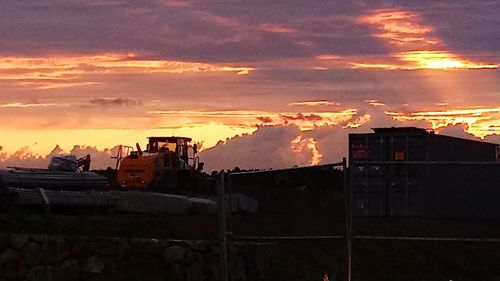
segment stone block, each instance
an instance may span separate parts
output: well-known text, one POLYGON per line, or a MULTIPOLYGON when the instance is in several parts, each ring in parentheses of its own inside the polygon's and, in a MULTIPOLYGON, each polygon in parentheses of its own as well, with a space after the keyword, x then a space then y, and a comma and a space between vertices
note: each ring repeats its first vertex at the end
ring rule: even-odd
POLYGON ((195 253, 195 258, 194 258, 192 263, 187 267, 186 276, 186 281, 200 281, 205 280, 204 275, 204 262, 203 258, 200 253, 195 253))
POLYGON ((162 253, 162 248, 160 242, 156 239, 132 239, 129 244, 131 254, 153 255, 161 255, 162 253))
POLYGON ((6 234, 0 234, 0 253, 6 250, 11 247, 10 236, 6 234))
POLYGON ((0 271, 5 278, 7 279, 20 280, 24 279, 27 272, 27 267, 23 259, 21 254, 11 248, 3 253, 0 257, 0 271))
POLYGON ((35 242, 29 242, 22 250, 24 258, 27 264, 27 265, 32 266, 38 265, 41 261, 42 255, 40 244, 39 244, 35 242))
POLYGON ((54 267, 54 280, 57 281, 79 281, 80 279, 80 267, 78 262, 74 260, 67 260, 54 267))
POLYGON ((118 245, 116 241, 109 239, 111 240, 106 240, 97 242, 95 246, 98 254, 104 256, 114 256, 118 254, 118 245))
POLYGON ((177 245, 172 246, 168 247, 164 250, 164 260, 168 263, 178 263, 182 262, 185 257, 187 252, 185 248, 181 246, 177 245))
POLYGON ((11 244, 14 249, 20 249, 24 247, 24 245, 26 245, 29 240, 29 237, 26 235, 11 235, 11 244))
POLYGON ((71 250, 71 256, 78 259, 87 258, 95 254, 95 250, 94 245, 96 244, 92 243, 89 239, 78 239, 72 243, 71 250))
POLYGON ((26 281, 46 281, 45 268, 42 266, 39 265, 32 268, 28 271, 26 279, 28 280, 26 281))
POLYGON ((42 263, 47 264, 55 263, 61 261, 69 256, 70 251, 66 242, 63 238, 58 237, 53 239, 49 239, 44 243, 42 245, 42 263))
POLYGON ((104 260, 100 257, 96 256, 89 257, 91 258, 86 259, 83 270, 90 273, 95 274, 101 274, 105 271, 106 265, 104 260))

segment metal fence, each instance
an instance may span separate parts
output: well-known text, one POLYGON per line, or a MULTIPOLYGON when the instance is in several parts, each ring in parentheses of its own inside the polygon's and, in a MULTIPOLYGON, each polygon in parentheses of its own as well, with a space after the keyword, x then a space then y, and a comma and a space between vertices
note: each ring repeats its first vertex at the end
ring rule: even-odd
MULTIPOLYGON (((367 235, 353 235, 353 214, 357 217, 365 217, 406 218, 410 217, 458 219, 500 219, 500 208, 494 203, 484 212, 485 208, 484 203, 493 200, 500 201, 500 163, 496 162, 434 161, 349 161, 349 182, 346 186, 348 219, 347 230, 348 249, 349 261, 352 257, 352 240, 424 241, 451 242, 500 242, 500 238, 476 237, 429 237, 408 235, 402 236, 367 235), (362 177, 358 172, 363 171, 362 177)), ((349 268, 348 280, 351 280, 351 262, 349 268)))
MULTIPOLYGON (((346 280, 351 281, 352 273, 353 241, 359 240, 423 241, 448 242, 479 242, 496 243, 500 242, 500 238, 482 237, 447 237, 431 236, 354 234, 354 217, 433 217, 433 213, 426 210, 432 210, 435 200, 441 200, 431 197, 436 196, 437 192, 423 192, 422 200, 415 202, 411 200, 415 179, 413 168, 417 167, 416 171, 424 171, 420 178, 418 191, 422 191, 426 186, 437 187, 429 182, 429 178, 435 177, 441 171, 459 168, 458 172, 462 171, 485 173, 493 177, 500 174, 491 174, 491 171, 498 171, 500 163, 492 162, 471 162, 389 161, 375 161, 349 162, 344 158, 342 162, 330 164, 331 167, 341 167, 343 175, 344 209, 345 228, 343 233, 339 235, 238 235, 231 231, 231 212, 226 212, 232 201, 230 197, 233 190, 232 179, 244 173, 221 173, 218 183, 218 212, 219 240, 221 249, 220 262, 220 280, 229 281, 228 266, 228 244, 237 241, 261 241, 326 240, 345 240, 346 246, 346 280), (371 209, 365 209, 373 193, 372 186, 395 187, 390 181, 394 179, 398 180, 399 187, 404 187, 400 197, 390 196, 387 192, 396 190, 385 190, 384 197, 377 202, 380 212, 369 213, 371 209), (397 200, 403 200, 405 207, 398 211, 393 204, 397 200), (425 208, 412 211, 412 205, 421 203, 425 208), (378 176, 373 177, 369 169, 377 170, 378 176), (365 177, 360 177, 359 170, 363 171, 365 177), (430 209, 425 200, 431 200, 430 209), (436 172, 432 172, 433 168, 437 168, 436 172), (365 201, 365 205, 359 204, 365 201)), ((500 199, 499 187, 497 182, 487 189, 482 189, 482 196, 469 198, 473 200, 480 200, 491 196, 487 192, 494 192, 494 198, 500 199)), ((500 220, 500 209, 494 205, 492 215, 500 220)), ((446 184, 446 179, 440 178, 436 184, 446 184)), ((463 175, 457 175, 455 181, 463 180, 463 175)), ((452 195, 447 201, 450 205, 455 199, 452 195)), ((443 192, 450 192, 451 188, 444 187, 443 192)), ((481 183, 488 185, 490 180, 481 183)), ((437 217, 444 214, 439 212, 437 217)), ((450 207, 445 204, 443 208, 450 207)), ((372 200, 377 201, 376 196, 372 200)))
MULTIPOLYGON (((231 200, 232 192, 234 191, 232 182, 234 178, 239 176, 271 172, 276 171, 252 171, 250 172, 242 172, 222 173, 219 175, 218 186, 218 214, 219 239, 221 251, 220 260, 220 280, 226 281, 229 280, 228 265, 228 244, 235 242, 249 241, 254 242, 267 242, 317 240, 337 240, 346 238, 345 232, 340 235, 305 235, 301 234, 295 235, 293 233, 273 235, 269 234, 253 235, 241 235, 233 232, 231 228, 232 216, 232 212, 224 211, 228 209, 233 210, 232 204, 234 200, 231 200)), ((342 174, 345 175, 347 168, 347 162, 345 157, 342 162, 324 165, 319 168, 331 169, 338 168, 342 168, 342 174)), ((345 189, 347 177, 343 176, 344 181, 342 184, 342 189, 345 189)), ((297 171, 297 168, 288 169, 289 172, 297 171)), ((347 220, 347 208, 344 212, 347 220)), ((347 222, 346 227, 347 230, 347 222)))

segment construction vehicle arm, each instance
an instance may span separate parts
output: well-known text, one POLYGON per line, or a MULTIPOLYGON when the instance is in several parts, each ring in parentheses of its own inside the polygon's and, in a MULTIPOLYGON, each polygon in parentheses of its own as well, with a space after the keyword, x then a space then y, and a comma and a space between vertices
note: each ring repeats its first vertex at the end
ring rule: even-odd
POLYGON ((89 171, 90 167, 91 159, 91 157, 88 153, 88 155, 77 160, 78 166, 79 168, 82 167, 82 171, 89 171))

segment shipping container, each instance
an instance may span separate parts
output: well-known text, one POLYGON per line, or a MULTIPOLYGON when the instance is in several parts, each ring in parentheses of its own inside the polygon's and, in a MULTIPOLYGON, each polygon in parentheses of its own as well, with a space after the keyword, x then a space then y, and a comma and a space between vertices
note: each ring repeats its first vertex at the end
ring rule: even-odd
POLYGON ((500 219, 500 145, 484 142, 464 139, 436 134, 432 131, 413 127, 391 128, 376 128, 373 133, 349 135, 350 183, 352 195, 353 212, 354 216, 383 217, 424 217, 480 219, 500 219))

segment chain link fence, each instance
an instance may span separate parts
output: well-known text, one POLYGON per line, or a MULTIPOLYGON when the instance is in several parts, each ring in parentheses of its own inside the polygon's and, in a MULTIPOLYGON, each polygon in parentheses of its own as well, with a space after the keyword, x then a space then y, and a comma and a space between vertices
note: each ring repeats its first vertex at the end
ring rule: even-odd
POLYGON ((227 269, 232 257, 227 255, 229 245, 240 241, 274 243, 277 249, 274 259, 272 280, 363 280, 369 275, 374 280, 442 280, 448 276, 454 280, 467 280, 472 274, 487 277, 500 273, 495 261, 500 255, 500 227, 494 220, 500 218, 499 207, 494 203, 500 201, 499 185, 500 163, 492 162, 429 162, 419 161, 389 162, 377 161, 347 162, 344 158, 343 162, 320 166, 270 171, 234 171, 220 175, 218 186, 219 222, 219 239, 222 253, 220 262, 221 280, 236 280, 227 269), (461 275, 459 270, 451 270, 455 265, 459 268, 467 261, 467 253, 481 260, 469 262, 468 270, 461 275), (406 254, 411 256, 405 259, 400 258, 406 254))

